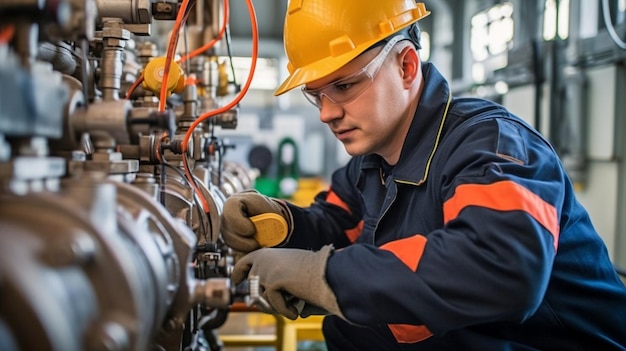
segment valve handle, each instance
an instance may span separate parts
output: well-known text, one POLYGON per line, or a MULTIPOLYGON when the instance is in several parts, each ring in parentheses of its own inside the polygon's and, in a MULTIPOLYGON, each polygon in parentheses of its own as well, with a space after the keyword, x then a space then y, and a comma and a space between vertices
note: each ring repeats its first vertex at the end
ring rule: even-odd
POLYGON ((256 228, 256 232, 254 236, 255 240, 263 247, 273 247, 278 245, 284 241, 288 234, 288 225, 284 217, 276 213, 264 213, 250 217, 256 228))

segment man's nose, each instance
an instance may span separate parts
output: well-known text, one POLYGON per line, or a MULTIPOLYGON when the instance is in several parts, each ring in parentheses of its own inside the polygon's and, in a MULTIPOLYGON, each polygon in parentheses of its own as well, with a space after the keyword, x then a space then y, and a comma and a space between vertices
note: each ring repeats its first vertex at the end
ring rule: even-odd
POLYGON ((332 101, 327 97, 325 95, 321 95, 320 100, 321 107, 320 110, 320 121, 324 123, 329 123, 334 120, 342 117, 343 113, 343 109, 342 109, 341 105, 337 104, 332 101))

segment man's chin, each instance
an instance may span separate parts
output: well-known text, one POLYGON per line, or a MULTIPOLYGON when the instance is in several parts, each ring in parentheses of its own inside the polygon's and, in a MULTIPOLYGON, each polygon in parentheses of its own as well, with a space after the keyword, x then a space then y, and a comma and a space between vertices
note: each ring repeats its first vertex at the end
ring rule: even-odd
POLYGON ((365 150, 356 146, 351 143, 345 142, 343 142, 344 148, 347 154, 348 154, 353 157, 365 155, 369 153, 365 150))

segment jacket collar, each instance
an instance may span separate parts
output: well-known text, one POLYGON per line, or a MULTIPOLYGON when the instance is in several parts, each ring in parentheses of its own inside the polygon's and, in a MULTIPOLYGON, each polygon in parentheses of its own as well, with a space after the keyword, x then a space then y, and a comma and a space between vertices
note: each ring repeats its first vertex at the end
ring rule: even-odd
MULTIPOLYGON (((427 180, 430 163, 436 151, 446 119, 451 99, 450 88, 446 80, 432 63, 423 63, 422 68, 424 79, 424 87, 398 161, 393 170, 393 177, 396 182, 420 185, 427 180)), ((383 160, 379 155, 369 155, 364 157, 361 168, 380 168, 383 160)))

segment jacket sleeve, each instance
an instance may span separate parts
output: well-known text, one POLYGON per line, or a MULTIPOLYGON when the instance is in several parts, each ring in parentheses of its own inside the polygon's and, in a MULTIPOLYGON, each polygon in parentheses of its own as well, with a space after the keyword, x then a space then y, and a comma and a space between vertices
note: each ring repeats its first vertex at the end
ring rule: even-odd
POLYGON ((441 218, 440 227, 425 233, 415 233, 382 246, 354 245, 333 254, 328 263, 327 278, 338 299, 343 315, 355 323, 365 325, 388 324, 397 326, 398 337, 404 328, 420 328, 424 336, 493 321, 507 321, 518 323, 529 317, 538 308, 546 291, 558 243, 560 210, 569 186, 557 156, 552 149, 541 137, 517 122, 502 118, 484 120, 478 124, 458 128, 443 140, 438 150, 425 186, 433 208, 406 208, 406 217, 432 214, 441 218))
POLYGON ((335 248, 342 248, 354 242, 360 233, 362 225, 362 212, 359 193, 355 186, 357 180, 360 163, 360 158, 353 158, 347 165, 337 170, 333 174, 331 184, 328 190, 317 193, 314 203, 309 207, 303 208, 287 203, 293 215, 294 230, 292 235, 285 247, 311 249, 318 249, 327 244, 334 244, 335 248))

